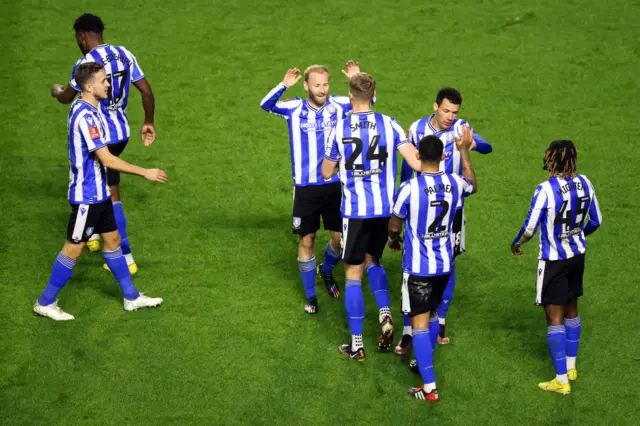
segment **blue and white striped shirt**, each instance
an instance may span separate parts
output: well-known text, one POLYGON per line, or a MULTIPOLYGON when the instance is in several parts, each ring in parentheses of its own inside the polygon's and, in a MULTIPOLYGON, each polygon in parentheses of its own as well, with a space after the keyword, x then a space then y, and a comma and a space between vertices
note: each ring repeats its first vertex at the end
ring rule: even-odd
MULTIPOLYGON (((462 165, 460 155, 455 144, 455 138, 460 136, 462 132, 462 127, 466 124, 470 126, 465 120, 456 118, 448 129, 438 130, 431 124, 433 114, 412 123, 409 129, 409 140, 417 149, 421 139, 425 136, 430 135, 435 135, 443 142, 445 159, 440 162, 440 170, 446 173, 451 173, 462 174, 462 165)), ((473 137, 476 144, 474 150, 482 154, 487 154, 492 152, 492 146, 476 133, 473 137)), ((410 178, 413 171, 404 161, 401 179, 403 181, 410 178)))
POLYGON ((77 91, 82 91, 74 78, 76 69, 80 64, 88 62, 96 62, 102 64, 110 84, 108 92, 108 98, 100 102, 100 109, 106 124, 104 137, 108 144, 121 142, 130 139, 130 128, 126 112, 131 85, 145 77, 133 54, 123 47, 103 44, 96 47, 75 63, 69 85, 77 91))
POLYGON ((365 218, 390 217, 393 205, 393 199, 395 190, 397 149, 408 141, 402 128, 393 118, 373 111, 353 113, 343 120, 339 120, 328 141, 325 157, 332 161, 339 162, 339 174, 342 185, 343 198, 341 209, 343 218, 365 218))
POLYGON ((69 186, 68 197, 70 204, 97 204, 110 198, 110 193, 107 184, 105 168, 94 153, 97 149, 104 148, 107 144, 103 137, 106 128, 102 115, 96 107, 78 98, 71 106, 68 116, 68 141, 70 170, 69 175, 70 181, 69 186))
POLYGON ((403 271, 413 275, 422 276, 433 276, 450 274, 453 260, 453 245, 451 235, 451 231, 456 209, 461 205, 463 196, 470 195, 474 189, 470 181, 457 174, 433 173, 424 173, 405 182, 400 187, 393 210, 393 215, 404 220, 405 225, 404 238, 403 271))
POLYGON ((288 88, 281 82, 265 96, 261 102, 261 107, 265 110, 286 119, 288 124, 292 170, 292 175, 294 186, 303 186, 323 185, 338 182, 338 177, 334 176, 326 181, 322 176, 322 163, 328 136, 330 132, 335 126, 338 119, 346 117, 347 113, 351 111, 351 106, 348 97, 331 95, 322 108, 316 109, 307 100, 303 100, 298 97, 290 100, 277 101, 288 88))
POLYGON ((513 242, 514 245, 520 246, 532 238, 540 226, 540 244, 539 259, 548 261, 563 260, 568 259, 586 252, 586 241, 585 236, 593 232, 600 226, 602 218, 598 203, 593 186, 586 176, 578 174, 575 178, 567 179, 557 176, 551 178, 538 186, 534 193, 527 219, 513 242))

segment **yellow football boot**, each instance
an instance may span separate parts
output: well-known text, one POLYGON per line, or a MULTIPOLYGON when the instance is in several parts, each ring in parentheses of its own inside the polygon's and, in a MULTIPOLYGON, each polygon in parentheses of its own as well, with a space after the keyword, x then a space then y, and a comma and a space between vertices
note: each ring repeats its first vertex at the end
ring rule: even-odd
POLYGON ((564 384, 559 383, 555 377, 553 380, 546 382, 538 383, 538 387, 544 391, 555 392, 565 395, 570 394, 571 390, 570 383, 564 384))

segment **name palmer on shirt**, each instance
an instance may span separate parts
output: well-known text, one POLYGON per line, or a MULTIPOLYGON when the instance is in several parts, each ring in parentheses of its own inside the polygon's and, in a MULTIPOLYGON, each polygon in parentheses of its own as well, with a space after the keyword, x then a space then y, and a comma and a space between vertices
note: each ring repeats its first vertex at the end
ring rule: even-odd
POLYGON ((449 184, 435 184, 437 185, 432 185, 425 188, 424 191, 427 195, 430 195, 438 193, 452 193, 453 189, 451 185, 449 184))

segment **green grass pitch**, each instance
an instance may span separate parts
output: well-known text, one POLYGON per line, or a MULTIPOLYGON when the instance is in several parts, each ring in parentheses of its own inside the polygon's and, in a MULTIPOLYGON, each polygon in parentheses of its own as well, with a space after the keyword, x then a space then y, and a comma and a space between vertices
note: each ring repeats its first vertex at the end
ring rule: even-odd
MULTIPOLYGON (((639 266, 632 243, 638 238, 637 155, 639 144, 640 3, 636 0, 525 1, 469 0, 448 3, 374 0, 363 2, 204 1, 124 3, 79 1, 8 1, 0 5, 0 35, 2 42, 0 118, 0 409, 3 424, 267 424, 271 425, 406 424, 607 424, 639 424, 639 266), (321 62, 332 69, 332 93, 345 94, 348 86, 339 69, 352 57, 377 79, 377 110, 395 117, 404 127, 431 112, 436 90, 451 84, 465 96, 461 113, 495 149, 490 156, 473 155, 480 190, 467 205, 467 253, 458 260, 458 283, 448 321, 453 344, 437 350, 434 364, 442 401, 436 406, 409 399, 405 390, 420 383, 399 356, 375 353, 377 308, 365 282, 367 362, 358 363, 340 358, 336 347, 349 337, 342 299, 330 300, 318 282, 320 310, 316 317, 303 314, 303 294, 296 263, 296 240, 290 232, 291 182, 286 122, 259 109, 260 99, 281 80, 287 69, 321 62), (119 289, 97 254, 84 253, 61 296, 61 306, 77 318, 70 324, 35 317, 30 307, 46 284, 54 257, 63 244, 67 217, 66 109, 48 95, 52 83, 66 83, 79 53, 71 26, 82 12, 98 13, 106 23, 105 41, 127 46, 137 57, 156 94, 158 140, 148 149, 136 138, 144 116, 136 90, 129 108, 134 137, 122 158, 137 164, 165 168, 171 180, 165 187, 125 175, 121 188, 133 252, 141 271, 133 282, 143 291, 166 298, 160 309, 124 313, 119 289), (541 392, 535 384, 553 376, 542 309, 533 306, 537 247, 532 241, 521 258, 512 257, 508 246, 523 221, 535 186, 546 178, 541 166, 544 147, 559 137, 574 139, 579 150, 579 170, 594 182, 604 219, 602 228, 590 238, 584 296, 580 301, 583 331, 578 361, 580 376, 569 397, 541 392)), ((400 328, 400 256, 387 250, 383 263, 388 273, 397 332, 400 328)), ((329 235, 318 235, 318 257, 329 235)), ((286 95, 304 95, 300 84, 286 95)), ((344 283, 341 263, 335 277, 344 283)))

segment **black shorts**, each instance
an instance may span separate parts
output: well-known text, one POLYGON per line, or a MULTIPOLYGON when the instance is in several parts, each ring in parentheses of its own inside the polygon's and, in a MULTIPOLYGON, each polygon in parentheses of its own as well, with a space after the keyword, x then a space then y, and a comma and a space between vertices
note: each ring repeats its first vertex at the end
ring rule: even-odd
POLYGON ((363 263, 365 259, 365 253, 370 255, 378 262, 381 258, 388 239, 388 225, 390 218, 386 217, 384 218, 354 219, 343 219, 343 224, 341 242, 343 263, 350 265, 359 265, 363 263))
POLYGON ((444 292, 450 276, 450 274, 427 277, 416 276, 405 272, 403 273, 402 296, 402 311, 412 317, 430 312, 438 306, 442 300, 444 292))
POLYGON ((455 211, 454 217, 452 225, 452 232, 451 236, 453 245, 453 254, 454 258, 461 254, 465 252, 465 229, 464 210, 465 209, 461 208, 455 211))
MULTIPOLYGON (((107 146, 111 154, 115 156, 119 157, 126 147, 129 140, 125 140, 125 141, 112 144, 108 144, 107 146)), ((120 181, 120 172, 115 170, 109 169, 107 167, 107 184, 110 186, 119 185, 120 181)))
POLYGON ((569 300, 583 296, 583 280, 585 261, 585 254, 566 259, 567 260, 548 261, 540 260, 538 266, 536 304, 545 306, 551 304, 565 306, 569 300))
POLYGON ((111 232, 117 230, 113 207, 111 198, 98 204, 71 204, 72 211, 69 220, 67 232, 67 241, 74 243, 87 242, 94 233, 101 234, 111 232))
POLYGON ((320 227, 320 218, 321 216, 325 230, 337 232, 341 232, 342 221, 340 209, 342 199, 341 186, 340 181, 325 185, 315 185, 303 187, 294 187, 293 214, 293 233, 304 236, 305 235, 315 233, 320 227))

